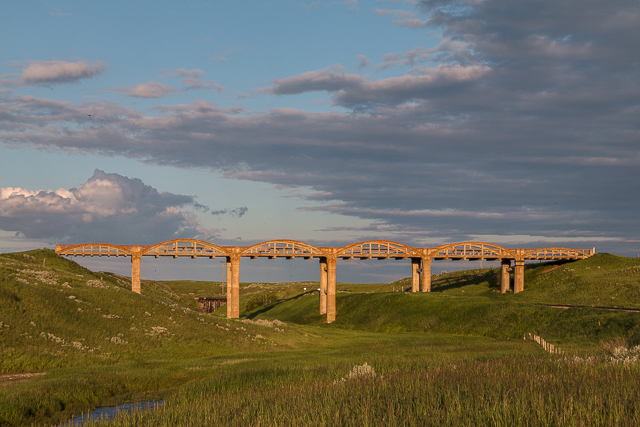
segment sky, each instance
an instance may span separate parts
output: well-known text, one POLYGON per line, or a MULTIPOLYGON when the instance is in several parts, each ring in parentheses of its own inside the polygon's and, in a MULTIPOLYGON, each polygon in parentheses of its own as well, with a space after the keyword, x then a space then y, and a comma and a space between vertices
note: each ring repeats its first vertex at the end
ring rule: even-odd
MULTIPOLYGON (((640 30, 640 5, 637 1, 537 0, 240 1, 6 1, 0 19, 0 253, 74 243, 152 244, 175 238, 197 238, 221 245, 248 245, 272 239, 294 239, 320 246, 339 246, 372 239, 393 240, 418 248, 464 241, 484 241, 508 247, 570 246, 637 257, 640 252, 640 30)), ((242 260, 241 281, 317 280, 317 262, 242 260)), ((187 278, 218 281, 222 271, 219 261, 143 260, 142 278, 187 278)), ((389 281, 411 275, 407 262, 340 262, 338 281, 389 281)), ((80 261, 88 267, 130 274, 129 262, 104 258, 80 261)), ((460 265, 434 264, 434 269, 460 269, 460 265)))

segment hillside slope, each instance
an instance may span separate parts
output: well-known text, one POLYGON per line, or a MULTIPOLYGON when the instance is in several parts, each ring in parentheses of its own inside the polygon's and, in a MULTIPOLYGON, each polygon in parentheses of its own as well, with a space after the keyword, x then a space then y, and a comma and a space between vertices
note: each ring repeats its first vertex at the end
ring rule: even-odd
MULTIPOLYGON (((640 313, 618 310, 603 310, 595 307, 618 307, 640 308, 640 260, 605 254, 601 254, 588 259, 570 263, 532 264, 527 266, 524 292, 517 294, 499 294, 499 269, 470 270, 434 276, 432 293, 388 292, 384 293, 338 292, 336 300, 338 317, 332 326, 341 328, 389 332, 426 331, 481 335, 499 338, 521 338, 526 333, 537 333, 570 345, 599 342, 624 336, 635 342, 640 341, 640 313), (552 306, 580 305, 586 308, 557 308, 552 306)), ((318 314, 318 297, 314 294, 272 304, 268 310, 258 310, 251 315, 258 318, 274 318, 302 324, 322 324, 325 317, 318 314)), ((401 288, 406 279, 397 283, 401 288)))

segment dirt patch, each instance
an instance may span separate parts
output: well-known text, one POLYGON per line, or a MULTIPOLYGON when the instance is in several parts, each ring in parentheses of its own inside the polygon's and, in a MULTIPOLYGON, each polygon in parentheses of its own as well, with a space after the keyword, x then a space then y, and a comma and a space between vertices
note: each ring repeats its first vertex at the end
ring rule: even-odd
POLYGON ((35 377, 40 376, 46 374, 43 372, 41 373, 25 373, 17 374, 19 373, 11 374, 6 374, 0 375, 0 386, 5 386, 17 383, 26 381, 35 377))

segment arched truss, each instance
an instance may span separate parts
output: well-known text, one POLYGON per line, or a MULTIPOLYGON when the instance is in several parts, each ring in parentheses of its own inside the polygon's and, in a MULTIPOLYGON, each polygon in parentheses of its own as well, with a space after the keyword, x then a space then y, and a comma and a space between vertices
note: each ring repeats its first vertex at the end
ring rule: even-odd
POLYGON ((241 252, 241 256, 254 258, 261 257, 270 257, 268 258, 285 257, 291 259, 297 257, 301 257, 307 259, 314 257, 320 257, 325 256, 324 252, 314 246, 301 242, 293 240, 274 240, 264 242, 248 247, 241 252))
POLYGON ((131 252, 128 246, 115 245, 102 243, 85 243, 87 244, 71 245, 56 245, 56 252, 59 255, 74 256, 129 256, 131 252))
POLYGON ((200 257, 205 257, 214 258, 217 256, 228 256, 229 254, 225 248, 204 241, 193 239, 175 239, 159 243, 155 245, 143 247, 141 253, 144 256, 155 256, 156 258, 162 256, 173 256, 174 258, 188 256, 193 258, 200 257))
POLYGON ((576 259, 583 259, 591 256, 595 253, 593 249, 574 249, 559 247, 551 247, 547 248, 525 249, 523 255, 523 259, 547 260, 576 259))
POLYGON ((378 240, 370 241, 357 243, 343 247, 338 250, 336 256, 345 259, 359 258, 362 259, 370 259, 374 258, 381 259, 387 259, 392 258, 399 259, 403 259, 415 257, 421 257, 422 255, 419 251, 406 245, 391 241, 378 240))
POLYGON ((429 258, 435 260, 494 260, 507 258, 508 259, 516 259, 515 253, 510 250, 497 245, 483 242, 462 242, 439 246, 429 251, 429 258))

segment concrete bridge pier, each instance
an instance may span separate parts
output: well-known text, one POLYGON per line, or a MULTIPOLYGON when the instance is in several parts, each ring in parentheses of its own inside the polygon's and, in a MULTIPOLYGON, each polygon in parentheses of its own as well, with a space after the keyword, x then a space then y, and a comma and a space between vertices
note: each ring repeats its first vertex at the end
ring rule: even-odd
POLYGON ((503 294, 510 290, 510 277, 509 273, 511 264, 511 259, 502 259, 501 264, 500 287, 500 292, 503 294))
POLYGON ((419 258, 411 258, 412 270, 412 292, 419 292, 420 288, 420 275, 421 259, 419 258))
POLYGON ((422 269, 421 273, 422 277, 422 292, 431 292, 431 266, 432 260, 427 258, 422 258, 422 269))
POLYGON ((320 273, 320 280, 319 303, 319 314, 323 315, 327 313, 327 283, 328 277, 327 260, 324 256, 319 259, 320 273))
POLYGON ((227 257, 227 272, 232 273, 227 275, 227 318, 239 318, 239 280, 240 260, 241 258, 239 254, 234 254, 231 256, 227 257))
POLYGON ((131 276, 132 284, 132 292, 136 293, 141 294, 141 260, 142 256, 140 247, 135 246, 131 248, 131 264, 132 272, 131 276))
POLYGON ((337 260, 335 256, 331 256, 326 258, 327 268, 327 294, 326 307, 327 323, 332 323, 336 318, 336 266, 337 260))
POLYGON ((524 270, 525 260, 515 260, 515 266, 514 289, 514 293, 520 292, 524 290, 524 270))

